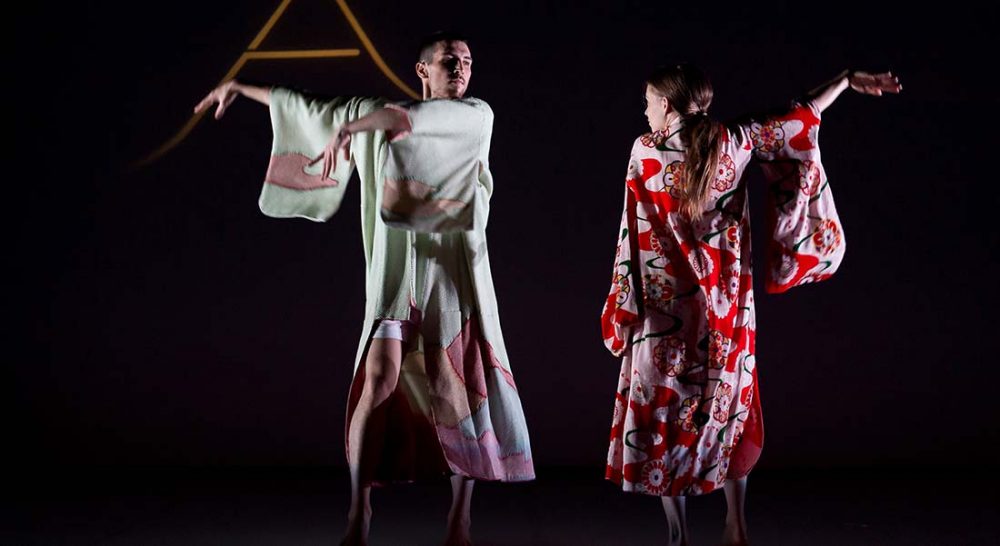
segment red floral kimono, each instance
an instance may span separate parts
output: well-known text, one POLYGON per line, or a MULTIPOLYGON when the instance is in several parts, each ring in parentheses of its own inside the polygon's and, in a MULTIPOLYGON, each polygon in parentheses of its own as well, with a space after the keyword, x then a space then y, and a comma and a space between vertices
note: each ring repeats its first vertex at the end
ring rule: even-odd
POLYGON ((679 186, 685 167, 685 152, 678 130, 654 132, 638 137, 633 146, 626 179, 626 195, 611 289, 601 317, 604 342, 614 355, 623 357, 611 433, 606 478, 619 483, 624 490, 663 496, 700 495, 718 489, 728 478, 746 477, 760 455, 763 437, 755 358, 755 324, 746 186, 740 177, 752 158, 760 160, 770 187, 772 236, 769 249, 766 290, 773 293, 830 277, 839 266, 846 246, 818 149, 819 111, 811 104, 794 104, 788 112, 732 126, 725 130, 718 169, 703 216, 694 222, 680 211, 679 186))

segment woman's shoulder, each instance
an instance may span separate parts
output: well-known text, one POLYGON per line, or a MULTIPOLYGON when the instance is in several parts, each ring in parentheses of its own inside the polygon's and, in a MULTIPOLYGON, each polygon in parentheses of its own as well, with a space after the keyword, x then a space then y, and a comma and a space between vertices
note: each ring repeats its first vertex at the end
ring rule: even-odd
POLYGON ((655 154, 661 152, 667 140, 667 135, 662 131, 654 131, 641 134, 634 139, 632 149, 634 153, 638 153, 655 154))
POLYGON ((722 124, 722 136, 721 134, 723 148, 730 154, 740 153, 742 151, 749 153, 752 149, 748 126, 738 122, 730 122, 722 124))

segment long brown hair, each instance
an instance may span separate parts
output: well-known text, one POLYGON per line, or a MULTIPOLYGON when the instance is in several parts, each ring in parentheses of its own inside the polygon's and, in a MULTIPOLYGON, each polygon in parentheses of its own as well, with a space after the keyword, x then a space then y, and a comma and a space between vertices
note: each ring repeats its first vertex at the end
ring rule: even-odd
POLYGON ((707 112, 713 98, 713 88, 708 78, 700 69, 690 64, 681 64, 658 68, 646 79, 646 83, 667 99, 674 110, 681 114, 683 125, 681 140, 688 148, 681 188, 684 199, 680 209, 696 220, 704 211, 716 173, 721 146, 723 125, 709 118, 707 112))

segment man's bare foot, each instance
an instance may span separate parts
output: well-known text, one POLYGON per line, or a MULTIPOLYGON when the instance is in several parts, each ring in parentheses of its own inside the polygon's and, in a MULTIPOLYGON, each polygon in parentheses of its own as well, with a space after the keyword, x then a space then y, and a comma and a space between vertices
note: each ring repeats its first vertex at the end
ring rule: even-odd
POLYGON ((470 531, 470 520, 453 519, 449 518, 447 534, 444 544, 446 546, 472 546, 470 531))

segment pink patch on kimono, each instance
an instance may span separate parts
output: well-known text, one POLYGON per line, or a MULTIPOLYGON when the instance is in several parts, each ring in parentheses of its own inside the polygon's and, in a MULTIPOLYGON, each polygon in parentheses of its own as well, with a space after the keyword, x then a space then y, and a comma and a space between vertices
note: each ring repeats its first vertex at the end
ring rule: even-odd
POLYGON ((533 479, 534 475, 533 462, 523 453, 501 455, 498 441, 492 430, 487 430, 477 439, 469 438, 458 428, 449 428, 438 426, 437 431, 448 462, 454 471, 476 477, 480 479, 512 481, 533 479))
POLYGON ((319 174, 313 175, 303 171, 313 159, 301 154, 294 153, 282 155, 275 155, 271 156, 265 179, 265 183, 296 190, 310 190, 328 187, 335 187, 341 184, 337 180, 330 178, 325 179, 319 174))
POLYGON ((506 382, 513 390, 518 391, 511 373, 502 366, 496 357, 492 347, 488 342, 484 341, 477 320, 467 320, 461 332, 445 350, 453 370, 469 390, 485 398, 487 394, 486 380, 484 374, 487 366, 498 370, 506 382))

